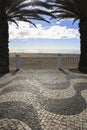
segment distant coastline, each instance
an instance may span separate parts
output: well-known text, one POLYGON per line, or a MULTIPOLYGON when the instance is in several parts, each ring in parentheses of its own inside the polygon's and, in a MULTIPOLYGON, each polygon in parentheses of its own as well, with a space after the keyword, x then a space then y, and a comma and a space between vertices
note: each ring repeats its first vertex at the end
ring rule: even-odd
POLYGON ((61 54, 63 58, 64 57, 70 58, 75 57, 79 57, 79 54, 75 54, 63 53, 21 53, 17 52, 19 53, 15 52, 17 53, 11 53, 9 54, 10 58, 13 57, 11 58, 15 58, 16 55, 18 55, 22 58, 58 58, 58 54, 61 54))
POLYGON ((56 49, 58 50, 54 49, 43 49, 33 50, 35 49, 30 50, 26 49, 28 50, 23 50, 19 49, 21 50, 17 49, 19 50, 10 50, 10 53, 35 53, 38 54, 39 53, 46 54, 44 53, 48 54, 46 53, 51 54, 49 53, 53 54, 57 54, 59 53, 66 54, 80 54, 80 50, 78 49, 56 49))

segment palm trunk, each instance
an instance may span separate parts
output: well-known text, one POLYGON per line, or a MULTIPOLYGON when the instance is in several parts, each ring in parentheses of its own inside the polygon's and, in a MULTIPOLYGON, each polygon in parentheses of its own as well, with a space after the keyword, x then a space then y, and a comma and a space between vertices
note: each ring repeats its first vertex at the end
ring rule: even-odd
POLYGON ((80 41, 81 39, 80 43, 81 41, 81 45, 80 48, 81 46, 81 51, 79 64, 78 68, 80 72, 85 73, 87 73, 87 21, 82 21, 81 19, 79 25, 80 31, 79 29, 80 35, 80 41))
POLYGON ((9 39, 8 32, 8 26, 7 17, 5 13, 1 13, 0 16, 0 75, 1 73, 5 73, 9 72, 9 56, 8 41, 8 37, 9 39))

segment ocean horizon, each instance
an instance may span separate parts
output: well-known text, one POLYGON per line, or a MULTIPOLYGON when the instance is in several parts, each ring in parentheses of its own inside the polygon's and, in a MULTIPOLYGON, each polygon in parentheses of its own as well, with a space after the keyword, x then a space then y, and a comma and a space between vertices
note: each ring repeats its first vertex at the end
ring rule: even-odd
POLYGON ((80 54, 80 50, 78 49, 34 49, 30 50, 26 49, 26 50, 17 49, 15 50, 9 50, 10 53, 55 53, 53 54, 57 53, 58 55, 58 53, 67 54, 80 54))

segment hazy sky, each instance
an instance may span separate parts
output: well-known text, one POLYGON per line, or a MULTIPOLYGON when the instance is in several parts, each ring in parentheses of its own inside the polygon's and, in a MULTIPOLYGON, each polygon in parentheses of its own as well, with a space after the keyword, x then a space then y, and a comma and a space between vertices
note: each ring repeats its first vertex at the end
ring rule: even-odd
POLYGON ((55 49, 53 50, 62 49, 79 49, 80 47, 79 35, 78 28, 78 22, 76 22, 73 26, 72 21, 73 20, 62 20, 60 21, 56 20, 52 20, 51 19, 50 24, 44 22, 38 21, 34 21, 34 23, 36 23, 37 28, 36 28, 28 23, 21 22, 17 22, 19 23, 19 27, 15 27, 17 26, 14 24, 9 24, 10 41, 9 45, 10 51, 27 51, 32 52, 36 51, 36 52, 40 51, 40 53, 42 49, 45 50, 50 50, 55 49))

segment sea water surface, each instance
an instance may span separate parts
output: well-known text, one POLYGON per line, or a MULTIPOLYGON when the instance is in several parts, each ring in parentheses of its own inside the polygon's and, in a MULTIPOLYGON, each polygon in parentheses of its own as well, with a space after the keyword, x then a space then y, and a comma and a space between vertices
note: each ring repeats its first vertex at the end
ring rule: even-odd
POLYGON ((41 50, 37 49, 38 50, 32 49, 33 50, 25 49, 27 50, 23 49, 25 50, 21 49, 17 49, 15 50, 10 50, 10 53, 56 53, 69 54, 80 54, 80 50, 78 49, 39 49, 41 50))

